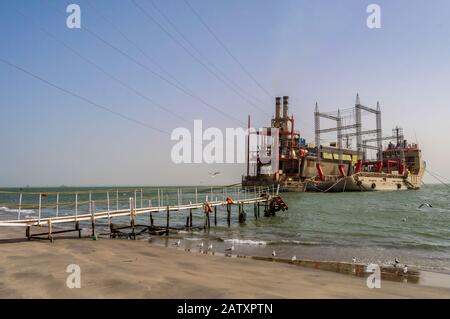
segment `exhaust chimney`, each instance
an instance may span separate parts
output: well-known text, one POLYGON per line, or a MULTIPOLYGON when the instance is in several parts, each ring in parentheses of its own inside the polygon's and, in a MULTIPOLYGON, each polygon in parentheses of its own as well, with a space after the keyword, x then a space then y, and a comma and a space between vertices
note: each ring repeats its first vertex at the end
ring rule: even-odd
POLYGON ((289 108, 289 96, 284 96, 283 99, 283 118, 286 119, 288 118, 289 108))
POLYGON ((276 119, 280 119, 281 115, 281 97, 276 97, 276 102, 275 117, 276 119))

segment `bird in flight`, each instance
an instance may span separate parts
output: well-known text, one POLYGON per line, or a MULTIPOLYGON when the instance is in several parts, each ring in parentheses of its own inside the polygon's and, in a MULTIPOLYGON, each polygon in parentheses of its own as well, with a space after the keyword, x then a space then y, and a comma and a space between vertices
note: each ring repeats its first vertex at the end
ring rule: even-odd
POLYGON ((423 203, 418 207, 421 208, 425 206, 432 208, 433 206, 431 204, 427 203, 423 203))
POLYGON ((215 177, 221 174, 220 172, 209 172, 209 174, 211 177, 215 177))

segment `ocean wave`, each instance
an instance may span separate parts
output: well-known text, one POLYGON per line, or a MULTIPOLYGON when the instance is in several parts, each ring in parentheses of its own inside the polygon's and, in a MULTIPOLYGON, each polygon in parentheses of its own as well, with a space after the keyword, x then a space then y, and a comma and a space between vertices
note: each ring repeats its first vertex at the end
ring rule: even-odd
MULTIPOLYGON (((0 211, 11 213, 18 213, 19 211, 19 209, 13 209, 3 206, 4 207, 0 207, 0 211)), ((29 214, 33 214, 37 213, 33 210, 25 209, 21 209, 20 211, 21 213, 29 215, 29 214)))
POLYGON ((196 241, 205 240, 205 238, 189 237, 183 238, 185 240, 192 241, 196 241))
POLYGON ((245 239, 225 239, 224 242, 227 242, 235 244, 241 244, 252 245, 256 245, 263 246, 267 244, 267 242, 265 241, 261 241, 245 239))
POLYGON ((293 240, 283 240, 279 241, 273 241, 269 242, 269 245, 285 244, 304 245, 309 246, 307 245, 313 246, 322 245, 324 246, 331 245, 330 243, 322 242, 305 241, 293 240))

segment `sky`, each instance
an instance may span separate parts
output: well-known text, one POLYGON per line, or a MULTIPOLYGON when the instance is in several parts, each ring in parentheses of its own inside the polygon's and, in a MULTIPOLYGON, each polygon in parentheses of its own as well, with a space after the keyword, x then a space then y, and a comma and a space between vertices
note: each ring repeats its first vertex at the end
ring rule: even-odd
POLYGON ((445 0, 424 1, 300 0, 186 0, 205 23, 207 28, 183 0, 23 0, 7 1, 0 2, 0 147, 0 186, 55 186, 64 185, 85 186, 116 185, 202 185, 239 183, 245 170, 244 164, 173 164, 170 152, 175 143, 169 135, 177 126, 192 129, 194 120, 201 119, 204 127, 231 128, 244 127, 250 113, 253 127, 268 126, 273 113, 275 96, 289 95, 297 127, 308 142, 314 142, 314 106, 317 101, 322 112, 353 107, 357 91, 364 105, 373 106, 381 102, 383 134, 388 136, 395 125, 402 126, 409 141, 420 143, 429 171, 450 177, 449 157, 450 81, 450 2, 445 0), (81 7, 81 29, 68 29, 66 7, 73 2, 81 7), (368 29, 366 7, 373 2, 381 7, 381 29, 368 29), (209 173, 216 171, 222 172, 213 179, 209 173), (207 27, 216 35, 217 39, 209 33, 207 27))

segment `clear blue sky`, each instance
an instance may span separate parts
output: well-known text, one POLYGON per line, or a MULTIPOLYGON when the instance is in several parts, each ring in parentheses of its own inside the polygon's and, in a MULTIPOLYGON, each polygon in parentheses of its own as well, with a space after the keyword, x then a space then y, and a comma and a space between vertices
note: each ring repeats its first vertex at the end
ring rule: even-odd
MULTIPOLYGON (((360 92, 362 104, 373 105, 379 100, 383 111, 383 128, 387 136, 395 124, 402 126, 410 140, 418 139, 431 170, 450 178, 449 158, 450 80, 450 2, 445 0, 423 1, 349 1, 188 0, 204 20, 248 70, 273 96, 291 95, 291 110, 299 121, 301 133, 313 143, 313 110, 316 100, 324 111, 353 106, 356 92, 360 92), (380 4, 382 11, 382 28, 374 30, 366 28, 366 6, 371 3, 380 4)), ((151 74, 91 35, 90 30, 149 68, 160 70, 97 14, 102 14, 195 95, 243 122, 251 112, 255 126, 268 125, 270 119, 215 78, 151 21, 129 0, 74 0, 70 1, 23 0, 0 2, 0 57, 67 89, 115 111, 165 131, 188 124, 156 107, 152 103, 115 82, 40 30, 45 29, 131 87, 160 103, 191 123, 195 119, 202 119, 206 125, 222 128, 243 125, 214 111, 151 74), (66 27, 66 6, 70 3, 80 4, 82 12, 82 28, 74 31, 66 27)), ((99 109, 55 89, 0 62, 0 143, 1 147, 0 186, 47 185, 91 185, 222 184, 239 182, 244 165, 176 165, 171 163, 170 150, 173 144, 167 136, 99 109), (213 180, 208 177, 208 172, 220 170, 222 174, 213 180)), ((248 93, 253 102, 272 115, 274 102, 239 67, 208 32, 182 0, 153 0, 157 7, 168 16, 196 47, 224 73, 248 93)), ((147 0, 135 1, 181 41, 172 28, 147 0)))

